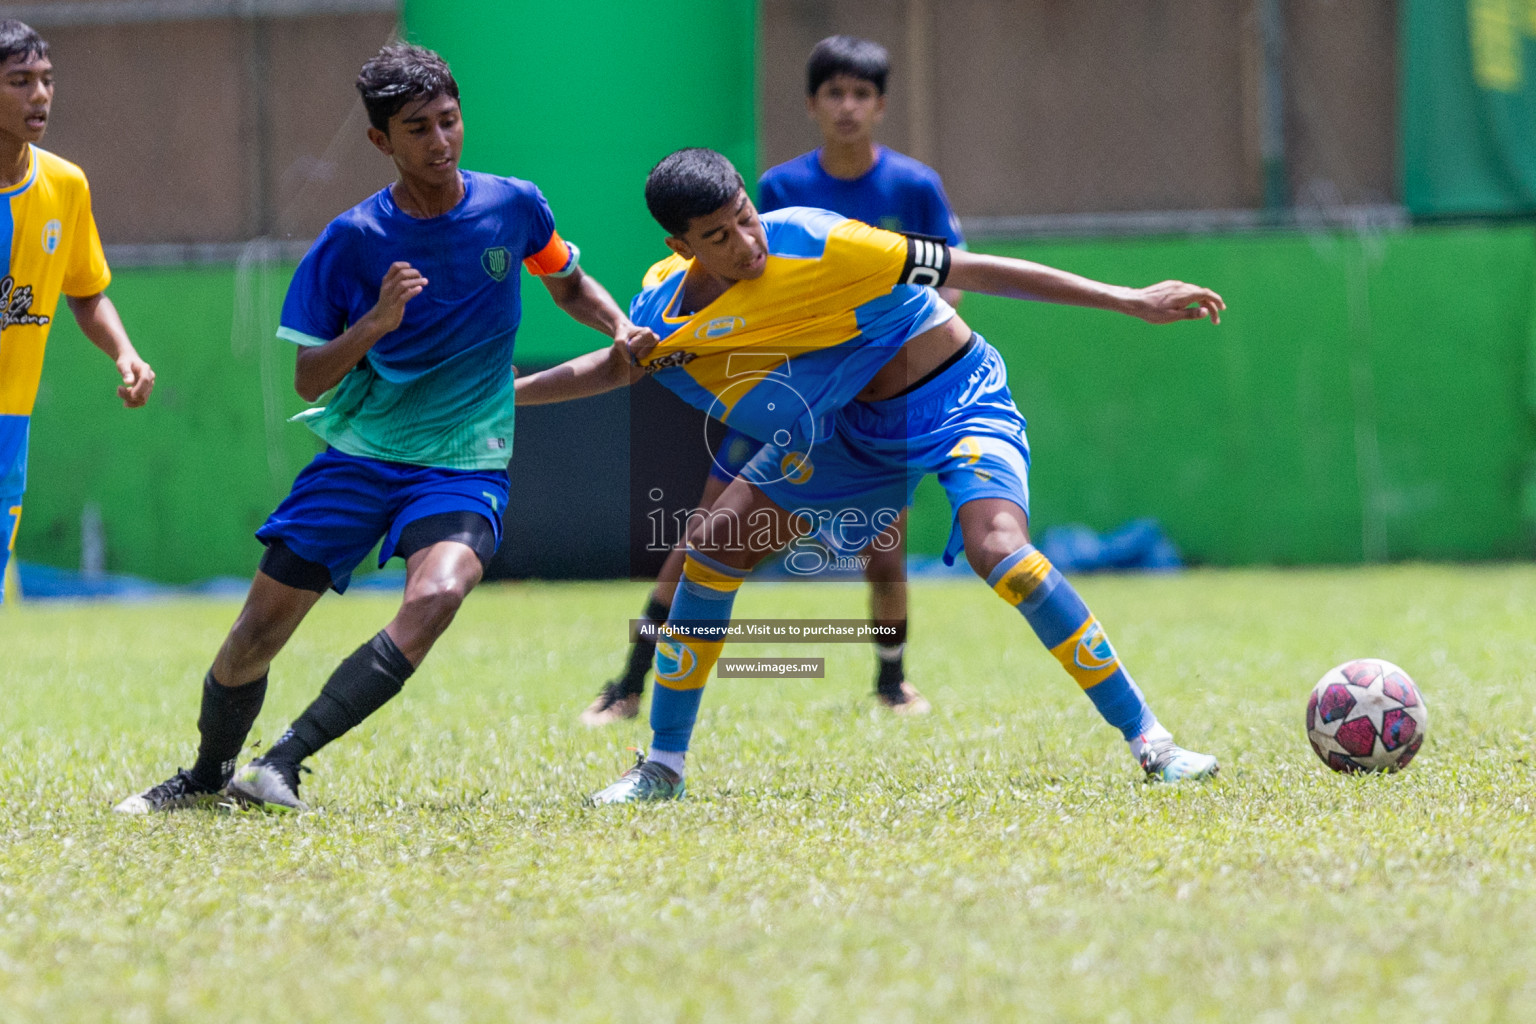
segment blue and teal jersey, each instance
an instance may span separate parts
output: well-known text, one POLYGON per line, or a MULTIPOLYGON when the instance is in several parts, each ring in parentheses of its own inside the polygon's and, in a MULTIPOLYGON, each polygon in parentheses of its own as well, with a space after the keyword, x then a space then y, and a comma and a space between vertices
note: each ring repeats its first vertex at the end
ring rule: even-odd
POLYGON ((874 165, 857 179, 840 179, 825 172, 817 149, 769 169, 759 178, 759 210, 765 212, 795 206, 824 208, 890 231, 921 234, 945 239, 951 247, 962 247, 964 239, 938 173, 921 162, 879 145, 874 165))
POLYGON ((640 363, 646 372, 692 405, 755 440, 785 445, 812 443, 825 434, 827 417, 852 399, 909 339, 949 319, 954 312, 928 285, 940 283, 948 267, 948 251, 942 245, 885 231, 825 210, 792 208, 762 215, 769 251, 766 269, 758 279, 734 282, 719 298, 693 314, 678 314, 680 293, 690 262, 675 255, 651 267, 629 309, 632 322, 652 329, 663 341, 640 363))
POLYGON ((0 497, 18 498, 24 491, 29 423, 40 380, 46 344, 61 294, 84 297, 98 294, 109 285, 110 276, 91 209, 89 187, 81 168, 45 150, 29 145, 28 168, 20 183, 0 191, 0 332, 0 497))
POLYGON ((320 345, 340 335, 376 305, 382 280, 392 263, 404 261, 428 278, 425 289, 406 304, 402 325, 379 340, 362 362, 342 379, 325 405, 296 416, 332 446, 348 454, 418 465, 467 470, 504 468, 510 456, 514 420, 512 354, 521 312, 519 263, 537 275, 567 270, 575 253, 558 235, 547 202, 531 182, 463 170, 465 196, 451 211, 434 218, 415 218, 399 209, 388 186, 330 223, 301 262, 287 292, 277 336, 304 346, 320 345))

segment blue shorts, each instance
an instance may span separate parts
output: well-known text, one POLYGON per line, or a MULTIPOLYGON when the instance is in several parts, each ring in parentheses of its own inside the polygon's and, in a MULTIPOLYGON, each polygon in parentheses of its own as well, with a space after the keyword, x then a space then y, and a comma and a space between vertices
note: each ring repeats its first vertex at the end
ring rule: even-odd
POLYGON ((507 471, 456 470, 413 465, 350 455, 329 447, 300 472, 290 493, 255 534, 264 544, 280 538, 298 557, 327 566, 335 591, 344 593, 354 569, 383 537, 378 564, 382 566, 393 556, 403 528, 415 520, 443 512, 468 511, 478 513, 491 522, 498 546, 502 537, 502 518, 510 493, 507 471))
POLYGON ((829 435, 805 451, 767 444, 740 474, 782 508, 814 517, 820 539, 840 554, 856 554, 891 524, 910 502, 921 478, 935 473, 952 507, 952 527, 943 560, 951 565, 963 547, 957 511, 965 503, 982 498, 1005 498, 1028 512, 1028 472, 1030 456, 1025 421, 1008 392, 1005 365, 999 353, 978 335, 970 350, 940 374, 907 394, 876 403, 853 402, 836 412, 829 435))
POLYGON ((745 466, 763 447, 763 443, 733 428, 727 428, 727 432, 713 452, 710 473, 711 478, 727 484, 737 477, 745 466))

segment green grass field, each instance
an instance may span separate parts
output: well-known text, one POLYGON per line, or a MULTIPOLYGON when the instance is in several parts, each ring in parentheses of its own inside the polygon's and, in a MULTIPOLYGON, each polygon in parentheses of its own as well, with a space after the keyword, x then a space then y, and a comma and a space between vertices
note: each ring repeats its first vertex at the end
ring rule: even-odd
MULTIPOLYGON (((1536 568, 1517 567, 1215 572, 1078 580, 1161 716, 1186 745, 1219 753, 1225 770, 1213 784, 1188 788, 1145 786, 1121 743, 1012 611, 973 580, 915 584, 909 674, 936 706, 926 719, 898 720, 873 709, 870 652, 861 645, 735 647, 731 654, 826 655, 827 680, 715 682, 707 693, 685 802, 594 811, 580 797, 611 780, 649 736, 643 726, 587 732, 574 717, 621 658, 626 620, 643 604, 643 585, 495 585, 478 592, 400 699, 316 758, 304 792, 318 810, 298 817, 196 811, 137 820, 111 815, 110 804, 192 761, 198 683, 236 608, 232 602, 17 607, 0 612, 0 1021, 1072 1021, 1535 1021, 1536 800, 1536 568), (1363 654, 1390 658, 1415 675, 1431 707, 1431 737, 1413 767, 1396 777, 1337 777, 1315 760, 1302 735, 1303 703, 1313 681, 1332 664, 1363 654)), ((317 691, 334 663, 388 619, 393 599, 361 595, 324 601, 279 661, 256 736, 270 742, 317 691)), ((861 586, 748 584, 736 606, 745 617, 858 617, 861 586)))

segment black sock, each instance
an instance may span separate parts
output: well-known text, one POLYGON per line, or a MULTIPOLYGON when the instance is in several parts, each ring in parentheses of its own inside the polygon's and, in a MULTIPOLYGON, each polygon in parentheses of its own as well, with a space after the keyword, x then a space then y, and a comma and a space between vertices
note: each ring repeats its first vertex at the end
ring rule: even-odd
POLYGON ((205 677, 198 724, 200 741, 197 759, 190 772, 195 781, 209 789, 221 789, 232 776, 237 758, 262 707, 267 686, 267 674, 250 683, 236 687, 226 687, 219 684, 210 670, 205 677))
POLYGON ((325 684, 321 693, 268 752, 267 758, 298 763, 361 722, 399 692, 415 669, 385 631, 381 631, 340 664, 325 684))
MULTIPOLYGON (((876 644, 877 666, 876 690, 892 690, 898 687, 904 679, 903 655, 907 634, 907 620, 902 620, 895 628, 894 635, 883 635, 876 644)), ((882 623, 871 623, 878 627, 882 623)))
MULTIPOLYGON (((620 681, 621 689, 627 693, 644 693, 645 677, 651 667, 655 651, 656 643, 654 635, 647 637, 636 636, 632 642, 627 665, 620 681)), ((669 605, 661 602, 652 594, 643 613, 643 620, 659 626, 665 623, 669 612, 669 605)))

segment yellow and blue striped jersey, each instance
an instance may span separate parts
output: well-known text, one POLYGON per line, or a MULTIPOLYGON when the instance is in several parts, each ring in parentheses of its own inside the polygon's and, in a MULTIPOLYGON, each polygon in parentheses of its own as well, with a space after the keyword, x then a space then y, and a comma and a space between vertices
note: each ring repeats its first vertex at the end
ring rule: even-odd
POLYGON ((104 290, 111 279, 92 214, 87 181, 79 166, 31 145, 28 170, 20 183, 0 191, 0 358, 0 495, 19 495, 24 489, 27 428, 39 384, 45 346, 60 294, 91 296, 104 290))
POLYGON ((793 207, 762 215, 769 251, 766 269, 758 279, 738 281, 702 310, 684 316, 677 313, 681 290, 690 262, 675 255, 651 267, 629 309, 632 322, 652 329, 663 341, 641 363, 646 371, 685 400, 746 435, 775 444, 810 443, 823 435, 817 424, 853 398, 906 341, 954 315, 930 285, 941 284, 950 258, 942 242, 892 233, 824 210, 793 207))

